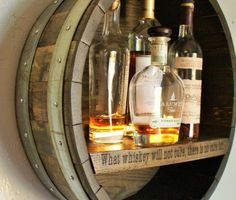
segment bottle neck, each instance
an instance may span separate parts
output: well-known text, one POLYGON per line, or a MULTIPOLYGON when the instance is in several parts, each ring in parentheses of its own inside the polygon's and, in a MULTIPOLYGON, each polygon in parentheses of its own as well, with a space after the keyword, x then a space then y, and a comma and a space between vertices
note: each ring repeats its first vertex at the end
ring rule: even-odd
POLYGON ((114 8, 112 7, 106 12, 105 17, 103 29, 103 36, 114 35, 121 34, 119 19, 120 17, 120 5, 117 6, 119 7, 114 8))
POLYGON ((179 30, 179 38, 194 38, 193 31, 193 30, 192 26, 186 25, 180 25, 179 30))
POLYGON ((194 4, 192 3, 184 3, 182 4, 181 5, 181 13, 182 13, 181 17, 181 21, 179 31, 179 37, 193 37, 193 18, 194 8, 194 4))
POLYGON ((154 65, 167 65, 168 49, 168 41, 171 40, 167 37, 154 37, 150 40, 152 41, 151 46, 151 64, 154 65))
POLYGON ((155 19, 155 13, 154 15, 155 7, 155 0, 144 0, 143 10, 143 14, 141 15, 143 15, 143 19, 155 19))

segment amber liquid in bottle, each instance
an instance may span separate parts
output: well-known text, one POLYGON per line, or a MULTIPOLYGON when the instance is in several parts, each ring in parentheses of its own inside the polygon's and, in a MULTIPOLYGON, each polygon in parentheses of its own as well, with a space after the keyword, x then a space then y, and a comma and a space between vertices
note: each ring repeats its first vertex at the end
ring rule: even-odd
POLYGON ((89 137, 91 141, 99 143, 119 143, 123 141, 125 122, 126 107, 128 88, 128 82, 130 55, 127 42, 121 32, 119 22, 120 4, 120 0, 115 0, 109 10, 105 14, 103 30, 101 39, 98 41, 94 41, 90 47, 89 52, 89 112, 90 116, 89 129, 89 137))
POLYGON ((173 73, 167 63, 168 42, 170 39, 171 30, 164 27, 157 26, 149 29, 152 43, 151 52, 151 65, 150 65, 134 75, 130 83, 129 90, 129 105, 131 117, 131 120, 135 129, 134 136, 134 143, 138 146, 152 146, 172 144, 177 143, 179 136, 179 130, 181 119, 184 96, 184 88, 182 82, 177 74, 173 73))
POLYGON ((143 134, 143 135, 147 134, 150 135, 150 143, 159 144, 163 144, 167 143, 170 144, 178 142, 179 132, 179 127, 175 127, 167 128, 164 127, 160 128, 153 128, 149 126, 151 125, 143 124, 135 124, 134 126, 136 131, 140 133, 138 134, 143 134))

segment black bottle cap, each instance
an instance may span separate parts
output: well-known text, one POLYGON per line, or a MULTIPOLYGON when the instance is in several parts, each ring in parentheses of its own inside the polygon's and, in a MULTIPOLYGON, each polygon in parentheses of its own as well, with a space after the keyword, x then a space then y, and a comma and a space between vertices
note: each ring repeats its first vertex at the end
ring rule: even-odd
POLYGON ((149 35, 155 37, 155 36, 159 37, 157 36, 164 37, 168 37, 172 34, 172 30, 169 28, 161 26, 154 26, 156 27, 152 27, 148 29, 148 33, 149 35))

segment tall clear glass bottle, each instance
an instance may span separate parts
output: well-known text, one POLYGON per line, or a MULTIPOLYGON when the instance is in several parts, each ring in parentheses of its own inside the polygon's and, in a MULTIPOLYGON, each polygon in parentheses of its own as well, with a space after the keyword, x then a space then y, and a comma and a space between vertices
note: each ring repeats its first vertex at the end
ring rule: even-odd
POLYGON ((129 101, 131 120, 135 128, 134 139, 136 145, 141 146, 151 146, 176 143, 178 141, 184 97, 184 89, 182 81, 177 74, 173 73, 169 66, 167 65, 168 45, 169 37, 171 33, 170 29, 162 27, 153 27, 148 31, 151 36, 151 65, 146 67, 141 71, 135 74, 130 83, 129 90, 129 101))
POLYGON ((199 135, 200 114, 201 104, 201 88, 202 80, 201 82, 202 64, 203 61, 202 56, 202 51, 200 46, 194 37, 193 30, 193 22, 194 4, 194 0, 184 0, 181 5, 181 9, 182 20, 179 29, 179 35, 177 40, 170 46, 169 53, 171 65, 173 68, 183 80, 185 87, 186 94, 181 127, 180 134, 181 139, 186 140, 190 140, 197 139, 199 135))
POLYGON ((128 75, 130 54, 128 49, 128 45, 121 33, 119 22, 120 4, 120 0, 115 0, 110 8, 105 15, 102 37, 101 40, 91 45, 89 55, 89 59, 90 81, 89 85, 90 97, 90 120, 89 124, 90 128, 90 140, 101 143, 114 143, 121 142, 123 138, 125 123, 126 106, 128 85, 128 75))
MULTIPOLYGON (((151 26, 152 27, 160 25, 159 21, 155 18, 155 0, 142 0, 142 17, 138 22, 137 24, 129 34, 128 38, 130 54, 130 61, 129 78, 129 82, 130 82, 135 73, 142 70, 145 67, 151 64, 151 51, 150 53, 151 44, 149 40, 148 30, 151 26)), ((127 122, 128 126, 126 128, 126 136, 133 137, 134 129, 131 124, 130 121, 130 116, 128 108, 127 111, 127 122)))
POLYGON ((141 71, 144 66, 146 65, 146 66, 150 65, 151 61, 151 51, 150 53, 151 44, 149 40, 148 39, 149 37, 148 32, 148 28, 160 25, 159 21, 155 18, 155 0, 142 0, 143 5, 142 10, 142 17, 138 22, 138 23, 129 34, 128 39, 129 39, 130 61, 130 66, 129 81, 137 71, 141 71))

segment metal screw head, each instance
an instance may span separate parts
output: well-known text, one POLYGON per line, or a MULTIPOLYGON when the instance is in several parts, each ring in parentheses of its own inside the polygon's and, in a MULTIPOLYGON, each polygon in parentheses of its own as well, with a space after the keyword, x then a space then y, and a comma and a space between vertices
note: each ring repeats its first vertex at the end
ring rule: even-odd
POLYGON ((39 30, 37 28, 35 31, 35 34, 38 34, 39 30))
POLYGON ((58 103, 56 102, 54 102, 54 106, 57 107, 58 107, 58 103))
POLYGON ((20 103, 24 103, 24 99, 22 97, 20 100, 20 103))
POLYGON ((70 179, 73 180, 74 180, 74 176, 70 176, 70 179))
POLYGON ((35 164, 35 168, 38 169, 39 167, 39 165, 37 164, 35 164))
POLYGON ((51 187, 50 190, 52 192, 55 190, 51 187))
POLYGON ((62 62, 62 59, 59 57, 58 56, 57 62, 60 63, 62 62))
POLYGON ((25 139, 26 138, 28 137, 28 133, 26 131, 24 134, 25 139))
POLYGON ((58 2, 58 0, 55 0, 54 3, 55 4, 59 3, 58 2))
POLYGON ((24 62, 24 66, 27 66, 27 62, 24 62))
POLYGON ((71 29, 71 25, 68 25, 66 28, 67 32, 68 31, 71 29))

